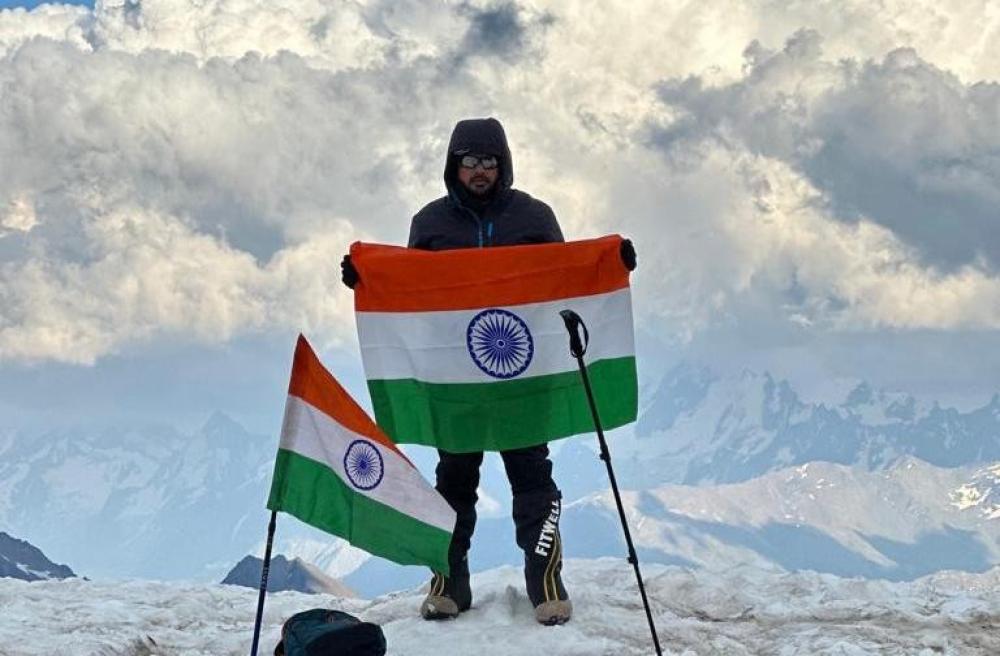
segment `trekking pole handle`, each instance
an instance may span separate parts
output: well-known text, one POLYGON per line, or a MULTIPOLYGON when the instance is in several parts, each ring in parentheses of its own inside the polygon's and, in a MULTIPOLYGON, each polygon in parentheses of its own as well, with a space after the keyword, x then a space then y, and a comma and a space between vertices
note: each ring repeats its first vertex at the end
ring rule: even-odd
POLYGON ((570 350, 572 355, 577 358, 581 358, 586 352, 589 342, 589 335, 586 326, 580 316, 572 310, 567 309, 559 312, 570 335, 570 350), (581 342, 580 329, 582 329, 583 338, 581 342))

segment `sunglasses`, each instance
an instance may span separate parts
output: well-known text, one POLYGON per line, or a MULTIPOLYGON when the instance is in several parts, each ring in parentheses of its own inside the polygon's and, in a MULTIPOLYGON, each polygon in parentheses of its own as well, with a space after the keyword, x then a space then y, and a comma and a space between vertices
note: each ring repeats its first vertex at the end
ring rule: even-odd
POLYGON ((459 162, 462 167, 468 169, 474 169, 477 165, 481 165, 486 170, 490 170, 498 167, 498 157, 491 155, 476 155, 466 154, 461 157, 459 162))

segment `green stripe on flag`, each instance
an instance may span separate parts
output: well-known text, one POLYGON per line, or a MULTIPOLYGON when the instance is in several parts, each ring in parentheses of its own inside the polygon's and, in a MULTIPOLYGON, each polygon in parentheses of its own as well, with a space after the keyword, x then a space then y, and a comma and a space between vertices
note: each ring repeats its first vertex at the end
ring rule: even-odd
MULTIPOLYGON (((473 384, 428 383, 411 379, 369 380, 368 384, 377 423, 395 442, 431 445, 452 452, 499 451, 535 445, 560 438, 595 430, 579 369, 551 375, 473 384)), ((636 420, 638 397, 635 358, 631 356, 598 361, 587 366, 603 429, 610 429, 636 420)))
POLYGON ((327 466, 296 453, 283 449, 279 449, 267 508, 288 513, 317 528, 342 537, 353 545, 371 553, 403 565, 425 565, 444 573, 448 571, 447 555, 451 539, 451 533, 425 523, 366 496, 352 489, 327 466))

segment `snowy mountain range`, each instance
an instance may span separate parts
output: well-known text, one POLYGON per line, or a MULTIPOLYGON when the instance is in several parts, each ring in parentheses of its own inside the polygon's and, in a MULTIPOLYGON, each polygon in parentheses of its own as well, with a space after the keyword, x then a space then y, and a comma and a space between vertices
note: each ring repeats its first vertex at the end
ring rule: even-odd
POLYGON ((781 468, 822 460, 878 471, 908 454, 940 467, 954 467, 1000 461, 1000 395, 995 394, 989 403, 968 413, 925 402, 904 393, 878 391, 862 381, 837 405, 803 402, 788 382, 745 370, 739 377, 719 378, 706 369, 682 363, 667 374, 649 398, 637 422, 633 439, 615 448, 615 456, 638 488, 665 483, 706 484, 745 481, 781 468))
POLYGON ((91 576, 171 578, 200 577, 218 580, 259 538, 268 519, 264 506, 275 446, 273 438, 250 434, 235 422, 217 413, 194 435, 183 434, 171 427, 101 431, 60 431, 9 438, 0 455, 0 525, 44 548, 56 559, 71 562, 77 570, 91 576))
POLYGON ((41 550, 27 542, 13 537, 4 532, 0 532, 0 577, 13 578, 29 581, 72 578, 76 576, 68 566, 56 564, 49 560, 41 550))
MULTIPOLYGON (((870 472, 860 468, 820 462, 780 470, 747 482, 712 486, 669 485, 640 492, 626 491, 623 498, 634 539, 643 560, 721 571, 738 563, 793 571, 810 570, 843 576, 911 580, 939 570, 985 571, 1000 564, 1000 526, 993 505, 985 505, 999 468, 941 468, 908 456, 883 471, 870 472)), ((564 510, 564 543, 567 554, 582 556, 626 552, 615 505, 611 492, 600 492, 570 504, 564 510)))
MULTIPOLYGON (((947 565, 976 570, 996 561, 993 521, 1000 513, 1000 470, 991 467, 1000 461, 1000 399, 967 413, 859 384, 840 405, 803 403, 789 383, 749 372, 735 378, 716 377, 704 369, 686 365, 672 370, 647 396, 635 429, 620 429, 609 435, 620 486, 645 493, 631 498, 642 546, 655 560, 710 566, 716 561, 769 562, 795 569, 797 563, 820 570, 905 579, 947 565), (843 466, 826 472, 824 484, 777 485, 809 462, 808 472, 825 471, 828 462, 843 466), (751 521, 724 502, 734 498, 764 514, 751 521), (797 560, 781 549, 790 535, 809 556, 797 560), (907 465, 924 473, 922 485, 899 483, 907 465), (950 548, 966 554, 957 562, 941 555, 950 548), (932 519, 916 522, 906 514, 918 509, 932 519), (895 507, 882 503, 886 496, 896 498, 895 507)), ((277 438, 253 434, 220 412, 191 434, 169 427, 100 431, 66 430, 37 433, 9 431, 0 434, 0 527, 44 546, 51 556, 92 577, 189 578, 218 581, 246 553, 261 555, 268 515, 265 506, 277 438)), ((608 486, 603 464, 596 458, 593 435, 552 443, 557 480, 564 490, 566 547, 568 556, 621 555, 617 525, 609 528, 599 494, 608 486)), ((364 596, 424 581, 427 572, 388 564, 284 516, 280 522, 274 553, 308 561, 364 596)), ((475 570, 519 561, 509 517, 510 493, 496 457, 484 464, 479 525, 471 558, 475 570)), ((430 449, 411 449, 411 457, 431 477, 435 455, 430 449)))

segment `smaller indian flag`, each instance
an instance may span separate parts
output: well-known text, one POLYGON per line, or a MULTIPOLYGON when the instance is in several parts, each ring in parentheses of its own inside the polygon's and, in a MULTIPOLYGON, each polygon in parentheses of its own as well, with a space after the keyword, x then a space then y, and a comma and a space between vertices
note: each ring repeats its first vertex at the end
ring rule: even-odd
POLYGON ((413 465, 322 365, 304 337, 300 335, 296 346, 280 442, 267 509, 286 512, 313 526, 341 537, 357 547, 400 564, 426 565, 447 575, 448 550, 457 515, 442 496, 427 483, 413 465))

